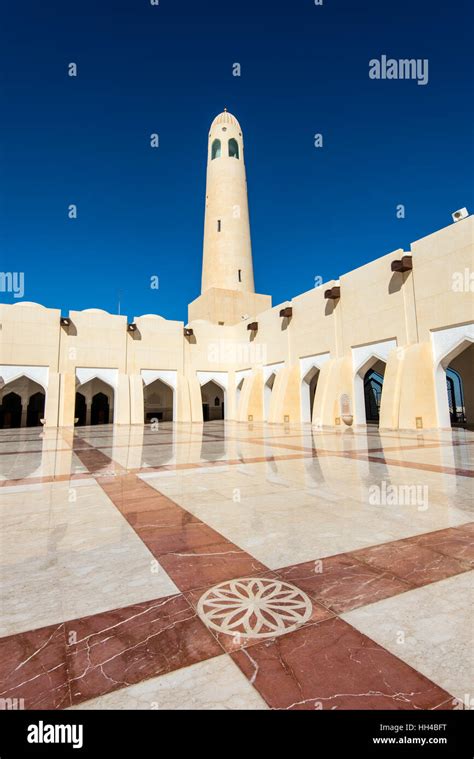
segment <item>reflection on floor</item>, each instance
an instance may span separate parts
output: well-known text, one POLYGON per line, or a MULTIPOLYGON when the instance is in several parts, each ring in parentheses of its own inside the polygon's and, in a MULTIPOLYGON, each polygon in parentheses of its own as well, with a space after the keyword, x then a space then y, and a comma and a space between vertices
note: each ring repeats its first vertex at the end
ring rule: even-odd
POLYGON ((415 433, 368 430, 316 431, 309 427, 213 422, 200 425, 162 423, 159 428, 99 426, 57 430, 31 428, 0 431, 0 698, 7 708, 17 698, 24 708, 135 709, 468 709, 474 689, 472 662, 474 433, 458 429, 415 433))

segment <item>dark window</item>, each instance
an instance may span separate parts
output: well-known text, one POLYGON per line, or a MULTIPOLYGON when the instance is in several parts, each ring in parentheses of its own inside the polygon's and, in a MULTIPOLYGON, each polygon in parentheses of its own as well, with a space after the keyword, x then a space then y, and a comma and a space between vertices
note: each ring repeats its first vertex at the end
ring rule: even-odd
POLYGON ((466 424, 466 419, 463 386, 462 379, 459 373, 451 368, 449 366, 446 371, 446 376, 448 397, 448 401, 451 424, 466 424))
POLYGON ((237 141, 233 138, 229 139, 228 148, 229 157, 234 157, 238 159, 239 159, 239 147, 237 141))
POLYGON ((217 223, 217 231, 220 232, 221 230, 221 220, 218 220, 217 223))
POLYGON ((219 139, 215 139, 212 144, 211 155, 211 160, 213 160, 216 158, 220 158, 221 156, 221 142, 219 139))
POLYGON ((241 273, 241 269, 239 269, 238 272, 238 281, 241 282, 242 282, 241 273))
POLYGON ((366 418, 367 422, 379 422, 381 398, 383 386, 383 376, 381 375, 373 369, 369 369, 364 378, 364 388, 366 412, 366 418))

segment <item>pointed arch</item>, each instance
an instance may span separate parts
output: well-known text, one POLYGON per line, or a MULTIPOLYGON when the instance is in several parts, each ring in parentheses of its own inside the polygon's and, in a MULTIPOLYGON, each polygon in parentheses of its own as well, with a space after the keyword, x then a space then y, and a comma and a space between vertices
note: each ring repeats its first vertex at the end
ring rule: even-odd
POLYGON ((441 343, 432 345, 435 359, 435 380, 438 423, 440 427, 448 428, 455 424, 466 424, 470 426, 474 425, 474 378, 473 374, 474 358, 474 338, 472 329, 459 335, 459 332, 452 335, 456 340, 448 338, 441 343), (453 394, 450 398, 449 375, 449 370, 453 370, 458 374, 460 381, 458 392, 452 387, 453 394))
POLYGON ((94 369, 83 372, 76 370, 75 419, 83 418, 85 412, 85 425, 108 424, 114 422, 116 387, 112 384, 114 378, 106 375, 107 379, 112 379, 112 382, 108 382, 104 377, 104 370, 99 370, 96 374, 94 369))
POLYGON ((397 342, 394 338, 377 343, 371 343, 359 346, 352 347, 352 362, 354 373, 353 381, 354 395, 354 421, 356 425, 366 425, 367 421, 366 398, 366 387, 365 382, 371 379, 367 376, 373 369, 382 379, 380 386, 380 391, 374 399, 377 406, 378 413, 383 400, 383 378, 390 353, 397 348, 397 342))
POLYGON ((201 385, 201 393, 203 412, 203 421, 205 422, 225 419, 226 392, 223 386, 213 379, 209 379, 208 381, 201 385))
POLYGON ((161 422, 170 422, 174 420, 175 398, 175 390, 171 382, 167 382, 161 377, 157 377, 152 381, 147 384, 143 378, 144 389, 143 393, 144 405, 144 419, 145 423, 150 422, 155 419, 161 422))
POLYGON ((0 365, 0 377, 6 385, 11 383, 23 377, 42 387, 45 393, 47 393, 49 376, 49 367, 45 366, 0 365))
POLYGON ((10 373, 9 381, 4 383, 0 389, 0 427, 6 428, 13 427, 34 427, 39 426, 43 423, 46 398, 46 391, 40 383, 25 374, 10 373))
POLYGON ((383 379, 386 367, 386 361, 375 352, 368 358, 367 358, 359 368, 354 378, 354 396, 355 418, 356 424, 364 425, 368 423, 378 423, 383 390, 383 379))

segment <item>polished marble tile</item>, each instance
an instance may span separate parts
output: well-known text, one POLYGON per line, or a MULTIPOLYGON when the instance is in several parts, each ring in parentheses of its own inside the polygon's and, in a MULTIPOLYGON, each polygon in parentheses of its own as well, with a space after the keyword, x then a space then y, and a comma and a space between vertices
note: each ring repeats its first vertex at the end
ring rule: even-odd
MULTIPOLYGON (((184 486, 164 478, 147 478, 147 484, 172 497, 177 503, 267 566, 273 569, 395 540, 465 522, 470 516, 454 509, 434 505, 425 511, 419 510, 418 505, 393 507, 370 505, 368 487, 364 484, 361 496, 355 497, 354 488, 345 484, 339 493, 336 479, 330 486, 317 487, 313 490, 304 489, 255 495, 248 483, 249 476, 255 480, 255 484, 264 486, 265 479, 269 474, 265 464, 247 466, 245 473, 235 472, 227 484, 228 494, 225 498, 213 489, 218 487, 212 474, 201 474, 195 478, 188 474, 181 476, 184 486), (193 493, 193 480, 199 483, 199 491, 193 493), (206 483, 209 489, 203 494, 206 483)), ((307 470, 297 467, 293 474, 295 483, 305 481, 307 470)), ((343 462, 353 478, 357 469, 357 462, 343 462)))
MULTIPOLYGON (((93 427, 70 430, 0 430, 0 635, 12 645, 13 659, 23 651, 21 636, 42 636, 42 628, 68 627, 67 661, 75 689, 75 703, 117 704, 117 708, 146 708, 155 682, 164 704, 188 703, 184 694, 194 680, 200 684, 194 707, 261 708, 263 700, 241 674, 237 691, 223 652, 261 661, 254 680, 269 705, 288 709, 302 691, 304 709, 320 698, 321 708, 347 708, 353 703, 365 708, 389 704, 390 708, 448 708, 450 696, 425 681, 424 674, 448 691, 460 693, 468 687, 466 671, 455 662, 467 658, 470 589, 468 583, 473 562, 473 433, 464 431, 381 432, 377 429, 315 431, 308 425, 283 426, 215 422, 203 425, 160 424, 158 431, 147 427, 93 427), (217 584, 260 575, 288 582, 310 597, 311 616, 297 629, 263 641, 206 627, 196 614, 201 596, 217 584), (418 628, 413 631, 416 644, 393 648, 381 614, 374 615, 375 655, 366 639, 334 616, 357 614, 388 604, 387 623, 403 631, 411 594, 421 592, 420 611, 429 619, 429 608, 440 609, 439 637, 418 628), (273 652, 284 648, 282 676, 281 663, 265 664, 262 652, 273 652), (380 681, 380 672, 365 672, 380 662, 388 669, 387 683, 380 681), (393 502, 373 499, 389 487, 396 492, 393 502), (422 501, 405 496, 424 488, 422 501), (406 667, 419 661, 421 675, 406 667), (212 693, 212 671, 220 689, 212 693), (298 656, 309 657, 299 670, 298 656), (301 654, 290 646, 297 638, 301 654)), ((48 705, 63 705, 63 685, 44 681, 39 657, 33 657, 48 705)), ((66 656, 55 636, 48 655, 59 662, 66 656)))
POLYGON ((474 589, 474 572, 470 571, 406 593, 347 613, 344 619, 398 657, 464 702, 466 694, 474 694, 473 627, 474 589))
POLYGON ((71 709, 164 710, 265 710, 269 708, 261 697, 230 658, 226 654, 209 660, 194 664, 156 678, 152 678, 139 684, 123 688, 101 697, 84 702, 71 709))
POLYGON ((429 444, 415 448, 407 446, 397 450, 390 450, 388 446, 384 451, 373 452, 378 457, 386 454, 388 458, 415 463, 436 465, 442 467, 446 467, 464 469, 474 469, 474 446, 468 443, 461 443, 457 445, 441 444, 429 444))
POLYGON ((283 637, 232 653, 232 657, 271 708, 290 710, 351 709, 362 710, 375 709, 394 710, 433 709, 453 698, 448 693, 369 638, 337 617, 313 626, 304 627, 283 637))
MULTIPOLYGON (((185 596, 191 605, 201 617, 223 649, 229 653, 233 651, 255 645, 263 639, 247 630, 246 626, 252 627, 253 622, 258 622, 258 617, 248 616, 249 608, 249 602, 255 601, 255 594, 249 594, 249 587, 255 592, 254 580, 260 580, 267 585, 274 586, 269 588, 274 604, 270 607, 271 613, 270 621, 274 623, 293 624, 295 619, 287 614, 288 610, 285 606, 285 600, 282 604, 276 599, 273 591, 278 589, 281 580, 275 572, 253 572, 251 578, 238 578, 234 580, 238 590, 238 597, 233 589, 234 583, 223 583, 219 585, 221 594, 223 590, 224 600, 221 596, 216 622, 223 622, 221 629, 216 625, 209 626, 204 610, 200 608, 200 601, 216 588, 201 588, 186 592, 185 596), (232 616, 229 620, 230 628, 226 629, 225 617, 228 612, 232 616), (284 615, 279 618, 280 613, 284 615)), ((299 608, 308 617, 297 622, 298 626, 315 624, 334 616, 333 612, 309 598, 302 598, 297 601, 299 608)), ((264 608, 263 615, 260 620, 263 624, 262 629, 268 637, 272 637, 272 627, 265 626, 268 621, 268 613, 264 608)), ((293 584, 296 593, 302 589, 293 584)), ((268 593, 263 587, 263 597, 268 593)), ((283 633, 277 630, 274 635, 283 633)))
POLYGON ((363 562, 372 567, 391 572, 397 577, 413 586, 422 586, 458 574, 465 572, 470 569, 469 564, 431 549, 422 544, 419 540, 402 540, 353 552, 352 556, 359 561, 363 562))
POLYGON ((229 579, 244 576, 251 576, 255 573, 265 571, 266 567, 252 556, 227 540, 222 540, 221 542, 197 548, 167 553, 160 557, 160 564, 181 591, 187 591, 197 588, 208 587, 229 579))
POLYGON ((20 699, 18 708, 30 709, 55 709, 68 707, 71 703, 66 664, 65 637, 64 625, 60 624, 7 637, 0 638, 0 699, 20 699))
POLYGON ((50 625, 57 624, 63 621, 63 603, 58 566, 54 556, 46 556, 42 558, 30 559, 11 563, 0 567, 0 637, 44 627, 50 625))
POLYGON ((221 654, 223 651, 183 596, 178 595, 66 622, 67 657, 72 703, 76 704, 101 695, 221 654))
POLYGON ((350 554, 339 555, 278 570, 277 574, 286 581, 294 584, 303 589, 312 598, 337 614, 374 602, 383 598, 394 596, 409 590, 412 586, 396 577, 389 572, 368 566, 358 561, 350 554))
POLYGON ((472 534, 472 527, 474 523, 469 523, 456 528, 447 529, 409 538, 407 542, 427 548, 458 560, 464 564, 474 567, 474 534, 472 534))
POLYGON ((0 633, 5 635, 53 624, 69 619, 177 593, 177 587, 158 563, 150 551, 96 482, 71 488, 69 483, 53 483, 33 493, 18 493, 1 499, 0 516, 0 606, 1 610, 0 633))

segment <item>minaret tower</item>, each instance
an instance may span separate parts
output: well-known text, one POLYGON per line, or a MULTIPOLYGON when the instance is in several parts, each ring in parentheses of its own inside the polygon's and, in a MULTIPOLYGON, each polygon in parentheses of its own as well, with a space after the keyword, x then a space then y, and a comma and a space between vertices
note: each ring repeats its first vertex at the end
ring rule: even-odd
POLYGON ((202 293, 213 287, 254 293, 254 284, 246 178, 242 130, 236 118, 226 110, 214 119, 209 133, 208 148, 206 199, 203 254, 202 293))
POLYGON ((242 128, 236 118, 226 109, 212 121, 208 139, 208 152, 201 296, 189 305, 189 319, 204 319, 231 325, 246 316, 253 317, 258 313, 271 307, 271 297, 255 294, 244 151, 242 128))

